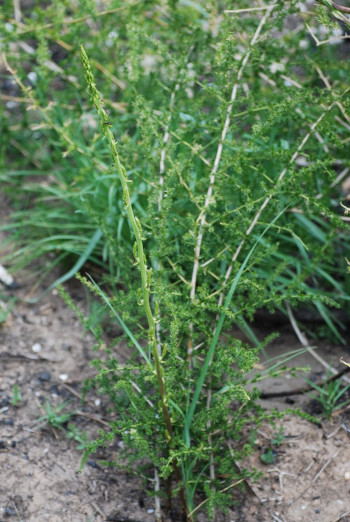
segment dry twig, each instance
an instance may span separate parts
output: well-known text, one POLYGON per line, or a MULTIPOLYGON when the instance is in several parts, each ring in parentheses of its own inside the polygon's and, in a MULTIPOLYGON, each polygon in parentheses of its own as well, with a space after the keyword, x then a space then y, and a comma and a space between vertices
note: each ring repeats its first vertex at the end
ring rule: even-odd
POLYGON ((342 450, 343 449, 340 449, 332 455, 321 468, 312 481, 312 483, 315 483, 318 479, 322 472, 323 472, 333 459, 335 459, 342 450))

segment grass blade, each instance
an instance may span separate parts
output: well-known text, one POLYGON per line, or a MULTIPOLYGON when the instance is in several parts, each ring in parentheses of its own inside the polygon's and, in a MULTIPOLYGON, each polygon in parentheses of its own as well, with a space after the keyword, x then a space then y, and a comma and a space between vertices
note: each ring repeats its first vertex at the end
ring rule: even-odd
POLYGON ((97 290, 99 294, 117 319, 123 329, 135 346, 140 354, 144 359, 151 369, 152 365, 151 361, 132 333, 111 304, 108 298, 99 286, 93 279, 90 275, 87 275, 97 290))
POLYGON ((28 299, 27 302, 32 304, 37 302, 54 288, 68 280, 72 278, 80 269, 84 264, 87 260, 102 236, 102 231, 99 229, 97 229, 91 239, 87 247, 83 253, 79 258, 72 268, 65 274, 60 277, 53 283, 41 294, 36 298, 28 299))

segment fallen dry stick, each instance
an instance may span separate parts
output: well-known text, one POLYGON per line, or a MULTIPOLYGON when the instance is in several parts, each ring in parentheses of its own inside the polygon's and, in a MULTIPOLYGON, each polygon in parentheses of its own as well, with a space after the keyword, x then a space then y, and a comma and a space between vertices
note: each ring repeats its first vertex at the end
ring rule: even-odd
POLYGON ((335 459, 341 451, 341 449, 338 450, 338 451, 331 456, 321 468, 312 481, 312 483, 315 483, 321 474, 323 472, 333 459, 335 459))

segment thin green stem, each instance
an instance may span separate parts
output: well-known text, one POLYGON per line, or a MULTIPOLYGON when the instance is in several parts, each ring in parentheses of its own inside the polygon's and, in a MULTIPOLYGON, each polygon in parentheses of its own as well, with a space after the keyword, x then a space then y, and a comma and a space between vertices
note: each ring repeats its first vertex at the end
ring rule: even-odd
MULTIPOLYGON (((140 222, 134 214, 130 198, 130 194, 128 184, 131 180, 128 180, 126 171, 120 161, 116 142, 110 129, 111 125, 109 121, 108 116, 102 105, 102 100, 96 88, 94 78, 88 58, 83 46, 81 44, 81 58, 89 94, 99 114, 102 132, 107 138, 109 148, 121 182, 123 191, 123 199, 129 220, 136 239, 134 247, 134 255, 136 264, 139 266, 141 274, 141 283, 142 303, 148 322, 148 340, 151 347, 155 368, 162 408, 162 412, 166 427, 166 437, 169 448, 173 438, 173 432, 171 419, 168 407, 168 402, 167 393, 162 370, 160 358, 157 347, 155 324, 155 320, 151 309, 150 302, 151 277, 152 269, 147 269, 146 259, 143 247, 143 242, 142 227, 140 222)), ((185 490, 182 486, 180 489, 180 498, 185 513, 188 513, 185 490)), ((180 485, 181 477, 180 469, 174 461, 173 468, 176 480, 180 485)))
POLYGON ((121 164, 117 148, 117 143, 110 128, 111 126, 107 113, 103 107, 100 95, 97 91, 94 78, 88 58, 83 46, 81 44, 81 58, 89 94, 99 114, 102 132, 107 137, 108 145, 122 185, 123 193, 123 199, 129 220, 136 239, 134 247, 134 255, 136 263, 139 267, 141 274, 141 279, 142 303, 148 322, 148 335, 154 361, 155 365, 156 374, 162 406, 162 410, 166 426, 168 442, 172 441, 172 425, 170 415, 167 404, 167 395, 159 356, 156 343, 155 328, 155 323, 150 304, 150 298, 151 276, 152 270, 147 268, 146 259, 143 247, 142 227, 140 222, 134 214, 130 199, 130 194, 128 184, 131 180, 128 180, 126 171, 122 164, 121 164))

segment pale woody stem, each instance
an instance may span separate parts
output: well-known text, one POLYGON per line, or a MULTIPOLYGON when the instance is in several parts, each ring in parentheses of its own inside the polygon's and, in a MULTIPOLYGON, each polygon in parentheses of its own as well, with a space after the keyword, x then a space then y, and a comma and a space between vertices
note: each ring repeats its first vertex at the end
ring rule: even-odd
MULTIPOLYGON (((308 134, 306 134, 293 155, 288 164, 282 171, 278 178, 278 182, 282 181, 288 169, 294 162, 302 149, 319 124, 323 119, 327 112, 332 109, 335 103, 332 103, 320 116, 312 125, 308 134)), ((265 200, 261 206, 251 224, 246 231, 246 237, 250 234, 257 222, 262 212, 272 198, 272 193, 265 200)), ((233 264, 236 260, 246 240, 243 238, 235 252, 228 269, 225 275, 224 286, 226 285, 231 273, 233 266, 233 264)), ((210 477, 213 481, 212 475, 215 477, 214 465, 212 461, 213 457, 212 450, 210 456, 210 477)), ((221 291, 218 302, 218 307, 222 306, 224 295, 221 291)), ((209 389, 207 399, 207 408, 210 408, 211 396, 209 389)), ((211 440, 209 436, 209 446, 211 446, 211 440)), ((210 425, 208 423, 207 427, 209 432, 210 425)), ((214 335, 216 329, 214 327, 214 335)))
POLYGON ((179 89, 179 83, 177 83, 173 91, 172 90, 169 106, 170 113, 167 119, 167 122, 163 139, 163 147, 161 151, 160 166, 160 170, 159 185, 160 187, 158 199, 158 209, 160 212, 162 204, 163 194, 162 188, 164 183, 165 162, 166 152, 166 148, 169 138, 169 127, 171 119, 171 111, 174 105, 176 91, 179 89))
MULTIPOLYGON (((180 84, 181 83, 177 82, 174 89, 171 94, 169 106, 169 113, 163 139, 163 147, 161 151, 160 164, 159 190, 158 201, 158 209, 160 213, 162 207, 163 193, 164 178, 165 166, 166 150, 168 141, 170 136, 169 129, 170 124, 172 115, 172 110, 174 106, 176 92, 179 90, 180 84)), ((155 326, 156 332, 157 347, 159 355, 161 355, 161 346, 160 329, 160 325, 158 321, 157 321, 155 326)), ((188 53, 186 62, 188 60, 193 47, 191 46, 188 53)))
MULTIPOLYGON (((213 167, 210 174, 210 181, 203 209, 198 218, 197 223, 199 220, 199 228, 195 248, 194 264, 192 273, 190 297, 191 301, 193 301, 195 297, 200 255, 206 217, 206 211, 210 204, 217 171, 219 167, 224 143, 229 126, 233 104, 236 99, 240 80, 251 54, 251 48, 256 42, 260 34, 262 29, 270 15, 272 10, 268 10, 262 18, 251 41, 248 49, 243 59, 237 75, 237 77, 232 89, 230 101, 226 113, 226 117, 222 131, 213 167)), ((190 340, 188 350, 188 358, 191 359, 192 353, 192 344, 190 340)), ((192 336, 193 326, 191 323, 190 328, 190 334, 192 336)))
MULTIPOLYGON (((62 128, 55 124, 48 114, 47 110, 42 108, 37 101, 33 95, 30 87, 25 86, 18 76, 16 71, 8 64, 7 59, 5 53, 3 53, 2 56, 6 69, 13 75, 17 83, 23 91, 28 96, 32 103, 32 106, 28 109, 35 109, 39 111, 43 116, 51 127, 67 142, 71 150, 75 150, 85 156, 86 155, 86 151, 80 148, 69 136, 62 128)), ((103 168, 103 165, 99 162, 97 162, 93 161, 98 164, 99 168, 103 168)), ((47 108, 51 105, 49 104, 47 108)))
MULTIPOLYGON (((166 147, 170 136, 169 129, 170 124, 172 115, 172 110, 174 106, 176 92, 179 90, 180 84, 181 83, 177 82, 174 89, 171 93, 170 101, 169 106, 169 114, 167 119, 167 123, 165 127, 165 131, 163 139, 163 147, 161 151, 160 166, 160 172, 159 183, 160 189, 158 199, 158 210, 160 211, 161 209, 163 194, 162 188, 164 184, 165 161, 166 153, 166 147)), ((186 64, 188 60, 193 47, 191 46, 188 53, 186 61, 186 64)))
MULTIPOLYGON (((159 183, 158 208, 160 213, 162 207, 163 193, 164 177, 165 167, 166 147, 170 136, 169 131, 169 127, 171 120, 171 112, 174 105, 175 99, 175 95, 180 86, 178 82, 171 94, 169 106, 169 113, 163 139, 163 147, 161 151, 160 163, 160 167, 159 172, 160 172, 159 183)), ((156 334, 157 348, 159 355, 161 355, 161 347, 160 326, 159 321, 157 321, 155 327, 156 334)))
POLYGON ((154 497, 155 503, 155 514, 154 512, 156 522, 162 522, 161 507, 159 494, 160 490, 160 484, 158 468, 156 466, 154 469, 154 485, 155 499, 154 497))
MULTIPOLYGON (((320 116, 312 125, 308 134, 303 139, 287 165, 282 171, 278 179, 278 182, 282 181, 288 169, 295 161, 299 153, 324 117, 329 110, 336 104, 332 103, 320 116)), ((251 224, 246 231, 246 237, 250 234, 257 222, 262 212, 272 198, 272 193, 265 200, 261 206, 251 224)), ((233 266, 233 264, 236 260, 246 240, 243 238, 235 252, 225 276, 224 282, 224 286, 226 285, 231 273, 233 266)), ((215 474, 212 450, 210 453, 210 477, 212 481, 215 474)), ((207 401, 207 408, 210 409, 211 395, 210 390, 208 390, 207 401)), ((224 295, 221 291, 218 302, 218 307, 222 306, 224 295)), ((209 432, 210 427, 210 422, 208 420, 207 426, 209 432)), ((211 439, 209 436, 208 441, 210 447, 211 445, 211 439)), ((214 327, 214 335, 216 329, 214 327)))
MULTIPOLYGON (((336 104, 334 101, 330 106, 328 106, 325 110, 319 117, 311 126, 309 132, 306 134, 288 163, 288 165, 283 169, 278 178, 278 180, 274 187, 275 189, 278 183, 282 181, 285 175, 290 167, 295 161, 299 154, 302 149, 314 132, 325 116, 336 104)), ((271 193, 264 201, 258 211, 247 230, 245 234, 248 237, 257 223, 259 218, 261 214, 272 198, 273 194, 271 193)), ((233 256, 229 267, 226 272, 224 280, 224 286, 226 285, 231 273, 233 267, 233 263, 237 260, 237 258, 245 242, 245 238, 243 238, 240 243, 233 256)), ((223 292, 219 296, 218 306, 222 305, 224 296, 223 292)))
MULTIPOLYGON (((229 126, 233 104, 236 99, 240 80, 251 53, 251 49, 249 49, 243 59, 234 84, 232 90, 230 102, 227 109, 225 122, 222 131, 221 136, 214 163, 210 176, 210 182, 206 197, 204 206, 200 216, 200 222, 195 251, 195 258, 192 276, 190 297, 192 302, 195 297, 196 285, 199 263, 201 245, 203 237, 203 230, 206 219, 206 210, 210 204, 217 171, 220 163, 223 146, 229 126)), ((254 45, 258 38, 265 23, 268 18, 271 11, 268 11, 261 20, 259 25, 250 43, 250 48, 254 45)), ((210 449, 209 475, 212 482, 215 480, 215 468, 213 451, 210 449)), ((191 365, 192 355, 192 341, 193 325, 191 322, 190 327, 190 337, 188 345, 188 359, 191 365)), ((212 444, 212 438, 210 433, 211 427, 211 421, 207 420, 208 438, 208 445, 211 449, 212 444)), ((207 393, 207 408, 209 411, 211 404, 211 389, 209 385, 207 393)))

